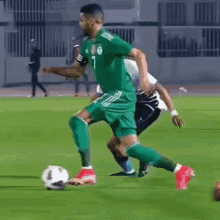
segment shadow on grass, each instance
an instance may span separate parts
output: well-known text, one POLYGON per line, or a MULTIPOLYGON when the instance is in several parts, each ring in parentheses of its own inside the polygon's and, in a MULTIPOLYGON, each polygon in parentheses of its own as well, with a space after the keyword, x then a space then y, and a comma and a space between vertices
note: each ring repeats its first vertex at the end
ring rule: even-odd
POLYGON ((6 178, 21 179, 40 179, 40 177, 38 176, 25 176, 11 175, 5 175, 1 176, 0 174, 0 180, 2 178, 6 178))
POLYGON ((24 190, 44 190, 46 189, 40 186, 0 186, 0 190, 3 189, 9 189, 24 190))
POLYGON ((8 190, 32 190, 37 191, 35 190, 43 191, 47 191, 52 192, 57 191, 55 192, 59 191, 63 191, 61 192, 67 191, 71 191, 71 189, 59 190, 47 190, 45 187, 41 186, 0 186, 0 190, 5 190, 3 189, 8 190))
MULTIPOLYGON (((3 185, 5 186, 0 186, 0 190, 2 189, 6 189, 11 190, 9 189, 22 190, 36 190, 47 191, 51 191, 49 190, 47 190, 46 187, 43 186, 43 184, 42 182, 42 186, 21 186, 23 185, 17 186, 11 186, 3 185)), ((8 179, 6 178, 15 179, 36 179, 40 180, 41 178, 38 176, 29 176, 25 175, 27 176, 11 175, 2 175, 1 174, 0 179, 5 179, 3 178, 8 179)), ((66 190, 50 190, 52 191, 71 191, 71 189, 64 189, 66 190)), ((18 180, 15 181, 18 182, 18 180)))

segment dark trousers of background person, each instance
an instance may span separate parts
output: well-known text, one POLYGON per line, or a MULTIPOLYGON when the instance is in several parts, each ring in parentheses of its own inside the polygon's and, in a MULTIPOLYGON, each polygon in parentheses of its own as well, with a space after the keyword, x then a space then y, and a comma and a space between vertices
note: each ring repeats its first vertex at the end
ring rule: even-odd
POLYGON ((32 69, 34 68, 31 69, 32 75, 32 96, 35 96, 36 90, 36 86, 38 86, 46 95, 47 91, 46 90, 41 83, 38 82, 38 78, 37 74, 39 70, 40 69, 32 69))
MULTIPOLYGON (((87 96, 90 92, 90 86, 89 82, 88 77, 87 75, 83 75, 84 83, 86 87, 87 96)), ((75 80, 75 94, 78 94, 79 90, 79 86, 80 82, 77 80, 75 80)))

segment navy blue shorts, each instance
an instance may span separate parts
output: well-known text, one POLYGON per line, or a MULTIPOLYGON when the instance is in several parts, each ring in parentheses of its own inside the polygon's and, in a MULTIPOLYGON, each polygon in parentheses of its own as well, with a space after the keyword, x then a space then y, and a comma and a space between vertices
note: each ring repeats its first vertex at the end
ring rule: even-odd
POLYGON ((162 110, 158 108, 153 105, 148 104, 144 103, 141 103, 137 102, 136 104, 136 108, 135 117, 137 129, 137 135, 139 135, 145 130, 154 122, 157 120, 160 115, 161 111, 162 110))

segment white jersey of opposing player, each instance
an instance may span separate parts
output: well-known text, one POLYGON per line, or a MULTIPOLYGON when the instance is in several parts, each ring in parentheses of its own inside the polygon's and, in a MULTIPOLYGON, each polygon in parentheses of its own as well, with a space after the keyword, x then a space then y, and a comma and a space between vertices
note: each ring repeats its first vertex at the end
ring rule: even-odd
MULTIPOLYGON (((128 59, 124 59, 125 66, 128 72, 129 73, 134 84, 137 89, 137 91, 140 90, 140 79, 138 67, 135 61, 128 59)), ((163 99, 162 101, 158 92, 156 92, 152 95, 158 100, 159 103, 158 108, 161 109, 167 110, 168 109, 165 103, 164 104, 163 99)), ((155 78, 148 72, 148 79, 149 83, 153 85, 157 83, 158 80, 155 78)), ((99 84, 96 89, 98 94, 103 94, 103 92, 99 84)))

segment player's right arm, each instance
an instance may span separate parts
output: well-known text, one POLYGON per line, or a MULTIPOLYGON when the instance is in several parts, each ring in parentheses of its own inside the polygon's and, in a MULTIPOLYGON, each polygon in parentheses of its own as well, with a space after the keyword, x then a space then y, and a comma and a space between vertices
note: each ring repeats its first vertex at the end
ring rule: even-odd
POLYGON ((75 60, 72 66, 68 67, 44 67, 43 69, 43 73, 47 74, 51 73, 63 76, 67 78, 73 78, 77 79, 78 78, 83 74, 85 73, 86 66, 88 63, 88 58, 84 57, 83 56, 80 52, 80 50, 77 46, 75 53, 75 60))
POLYGON ((73 65, 70 67, 43 67, 43 73, 46 75, 52 73, 58 75, 63 76, 67 78, 77 78, 81 76, 85 70, 85 67, 81 66, 79 62, 78 61, 74 61, 73 65))
POLYGON ((85 72, 86 66, 88 62, 87 58, 83 58, 81 54, 80 53, 74 62, 72 66, 68 67, 43 67, 43 73, 47 74, 52 73, 54 74, 63 76, 67 78, 77 78, 79 77, 85 72))

